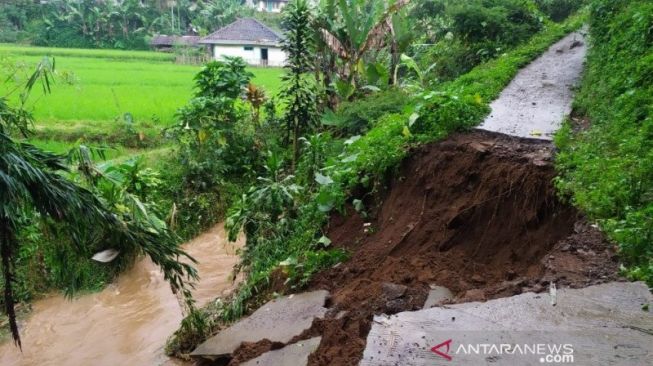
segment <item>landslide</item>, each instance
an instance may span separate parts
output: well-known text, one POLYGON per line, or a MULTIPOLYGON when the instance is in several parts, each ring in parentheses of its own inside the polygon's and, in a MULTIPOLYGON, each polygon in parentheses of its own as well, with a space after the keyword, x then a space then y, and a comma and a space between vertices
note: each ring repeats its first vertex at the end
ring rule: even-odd
POLYGON ((453 135, 448 140, 427 145, 416 150, 403 163, 398 173, 392 179, 380 205, 371 209, 367 219, 352 210, 332 218, 328 235, 336 246, 348 249, 353 254, 349 261, 322 272, 309 284, 309 289, 328 289, 332 296, 332 307, 328 318, 314 321, 313 327, 297 339, 322 335, 321 347, 309 357, 309 365, 356 365, 360 361, 374 314, 393 314, 401 311, 421 309, 431 285, 445 286, 454 293, 453 302, 481 301, 518 294, 527 291, 544 291, 552 281, 559 286, 580 287, 615 279, 618 265, 614 249, 596 228, 586 223, 575 209, 559 200, 552 182, 555 176, 552 144, 543 141, 515 138, 488 132, 477 131, 470 133, 453 135))

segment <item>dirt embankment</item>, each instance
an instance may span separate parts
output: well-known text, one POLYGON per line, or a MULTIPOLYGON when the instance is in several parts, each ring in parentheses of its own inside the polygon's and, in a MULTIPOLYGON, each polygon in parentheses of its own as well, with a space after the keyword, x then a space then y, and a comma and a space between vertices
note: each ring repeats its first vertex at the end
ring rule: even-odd
MULTIPOLYGON (((454 294, 453 303, 485 300, 513 295, 528 291, 546 291, 551 281, 561 287, 579 287, 615 280, 618 266, 613 246, 606 242, 599 231, 585 222, 575 209, 559 200, 552 182, 556 174, 552 164, 553 146, 548 142, 515 138, 491 132, 478 131, 454 135, 447 140, 422 147, 408 157, 384 194, 378 207, 370 208, 368 220, 353 212, 332 217, 328 232, 333 244, 353 252, 349 261, 317 274, 307 290, 326 289, 331 295, 327 318, 314 321, 311 328, 289 343, 321 335, 320 347, 309 358, 309 365, 357 365, 361 359, 374 314, 390 314, 422 308, 431 285, 445 286, 454 294)), ((252 344, 245 344, 233 354, 229 365, 236 365, 280 345, 265 340, 252 344)))
POLYGON ((544 291, 551 280, 559 286, 580 287, 615 279, 618 264, 613 248, 596 229, 585 223, 575 209, 558 200, 553 184, 552 147, 549 143, 513 138, 502 135, 479 131, 474 133, 455 135, 448 140, 420 148, 403 163, 401 170, 392 183, 381 206, 374 210, 371 219, 365 220, 355 213, 334 217, 330 225, 329 235, 335 245, 349 249, 354 253, 349 261, 319 274, 310 285, 310 289, 326 289, 331 292, 333 305, 329 318, 315 322, 312 329, 300 338, 318 334, 322 336, 320 347, 310 358, 309 365, 356 365, 361 358, 373 314, 391 313, 422 308, 430 285, 446 286, 455 294, 454 302, 476 301, 513 295, 526 291, 544 291))

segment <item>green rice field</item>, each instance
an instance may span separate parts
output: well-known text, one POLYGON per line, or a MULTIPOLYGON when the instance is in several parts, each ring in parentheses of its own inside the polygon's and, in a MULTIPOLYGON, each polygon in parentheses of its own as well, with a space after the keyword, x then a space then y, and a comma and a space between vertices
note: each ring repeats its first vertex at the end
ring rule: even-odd
MULTIPOLYGON (((10 74, 12 66, 19 66, 18 78, 25 77, 43 56, 54 56, 59 81, 53 86, 51 94, 45 95, 38 89, 33 92, 30 102, 38 127, 64 130, 71 129, 106 129, 120 120, 125 113, 130 113, 137 124, 147 126, 167 127, 174 122, 175 111, 187 102, 191 96, 194 76, 201 66, 174 64, 172 55, 159 52, 46 48, 0 44, 0 57, 4 66, 0 74, 10 74)), ((264 88, 268 96, 274 95, 279 91, 281 70, 277 68, 251 68, 254 75, 253 83, 264 88)), ((6 95, 13 83, 0 84, 0 95, 6 95)))

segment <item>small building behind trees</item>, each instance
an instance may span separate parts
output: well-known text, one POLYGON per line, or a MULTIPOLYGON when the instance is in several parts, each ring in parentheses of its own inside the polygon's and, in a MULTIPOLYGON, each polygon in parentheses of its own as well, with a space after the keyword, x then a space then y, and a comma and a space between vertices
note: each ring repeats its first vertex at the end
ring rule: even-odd
POLYGON ((256 66, 273 66, 277 67, 285 65, 286 55, 280 44, 283 37, 267 26, 255 19, 251 18, 241 18, 230 24, 199 40, 199 44, 206 45, 212 58, 218 60, 225 56, 240 57, 244 59, 249 65, 256 66))

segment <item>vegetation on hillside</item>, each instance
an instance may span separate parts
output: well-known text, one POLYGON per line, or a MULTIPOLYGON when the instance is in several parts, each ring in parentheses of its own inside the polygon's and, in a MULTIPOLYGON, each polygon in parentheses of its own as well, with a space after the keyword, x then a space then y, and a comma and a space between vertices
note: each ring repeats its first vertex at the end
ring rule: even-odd
MULTIPOLYGON (((308 86, 319 93, 317 106, 322 114, 322 125, 303 125, 297 156, 292 141, 294 124, 283 123, 288 117, 305 112, 286 107, 284 120, 271 113, 259 125, 243 115, 240 120, 228 119, 229 130, 251 131, 255 137, 265 133, 266 139, 252 145, 259 157, 250 174, 249 187, 233 198, 227 213, 227 227, 233 239, 242 230, 246 235, 246 244, 238 270, 246 274, 244 281, 230 298, 216 302, 189 317, 168 345, 168 353, 186 352, 218 327, 250 311, 269 296, 271 283, 279 290, 280 282, 288 290, 301 288, 320 270, 345 259, 348 253, 331 248, 325 227, 331 213, 350 207, 365 216, 373 199, 412 147, 443 138, 452 132, 468 129, 479 123, 489 111, 489 102, 496 97, 520 69, 570 31, 579 28, 585 18, 578 14, 559 24, 545 20, 538 24, 539 31, 466 74, 447 83, 437 83, 415 60, 410 48, 406 48, 395 63, 393 48, 399 40, 375 39, 378 30, 388 26, 394 12, 412 10, 404 7, 393 8, 397 3, 385 2, 342 8, 334 1, 325 1, 315 10, 306 9, 301 0, 289 5, 287 32, 296 32, 312 19, 316 22, 319 62, 306 74, 307 65, 298 59, 299 66, 289 63, 290 81, 298 70, 308 86), (355 63, 346 55, 359 54, 355 63), (324 23, 323 14, 329 14, 330 23, 324 23), (368 10, 377 6, 386 10, 368 10), (398 78, 391 82, 394 72, 398 78)), ((220 177, 218 187, 229 187, 228 181, 243 183, 242 177, 214 170, 213 177, 220 177)), ((295 96, 302 102, 314 98, 303 91, 295 96)), ((525 11, 534 7, 533 2, 523 2, 525 11)), ((213 130, 206 136, 213 136, 218 132, 213 130)), ((226 144, 236 142, 227 138, 226 144)))
POLYGON ((556 142, 561 151, 557 160, 561 176, 557 183, 563 192, 571 195, 573 202, 599 224, 609 237, 619 244, 620 253, 628 265, 627 274, 634 279, 645 280, 653 286, 653 2, 642 0, 596 0, 591 3, 590 26, 590 47, 585 75, 575 103, 575 111, 578 124, 570 123, 557 135, 556 142))
POLYGON ((173 1, 147 0, 100 1, 92 0, 53 0, 41 2, 30 0, 16 0, 0 3, 0 42, 20 42, 43 46, 85 48, 147 49, 152 35, 158 34, 181 35, 193 33, 205 35, 226 25, 241 17, 249 16, 256 17, 273 27, 278 29, 279 15, 260 13, 243 4, 242 0, 177 0, 173 1))

